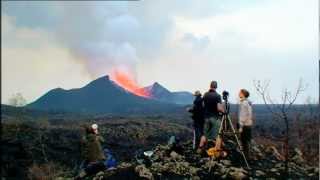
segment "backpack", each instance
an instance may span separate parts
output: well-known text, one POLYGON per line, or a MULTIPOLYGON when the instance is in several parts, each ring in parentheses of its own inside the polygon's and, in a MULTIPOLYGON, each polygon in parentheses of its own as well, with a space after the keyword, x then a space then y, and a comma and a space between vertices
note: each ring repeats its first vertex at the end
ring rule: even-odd
POLYGON ((105 162, 104 160, 104 164, 106 168, 106 169, 115 168, 117 166, 117 162, 112 153, 109 149, 104 149, 104 154, 106 158, 105 162))

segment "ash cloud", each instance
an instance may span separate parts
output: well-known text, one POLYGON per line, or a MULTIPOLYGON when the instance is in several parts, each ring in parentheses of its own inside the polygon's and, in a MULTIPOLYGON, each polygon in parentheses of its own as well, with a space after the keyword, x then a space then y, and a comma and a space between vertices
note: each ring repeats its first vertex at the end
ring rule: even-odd
MULTIPOLYGON (((155 1, 129 2, 122 1, 118 2, 105 2, 101 1, 97 2, 44 2, 32 3, 14 2, 5 4, 5 11, 17 15, 18 10, 23 16, 17 16, 17 22, 23 26, 29 26, 37 28, 46 28, 54 34, 54 39, 64 47, 66 47, 73 56, 85 65, 90 75, 94 78, 109 73, 111 68, 118 66, 124 67, 134 72, 136 64, 143 61, 151 61, 157 58, 165 51, 164 44, 174 29, 174 17, 188 12, 189 16, 206 16, 209 14, 198 14, 202 11, 190 11, 195 7, 202 8, 201 3, 196 6, 192 2, 182 4, 177 2, 165 1, 159 2, 155 1), (38 18, 37 23, 33 20, 38 18), (45 13, 47 9, 49 14, 45 13)), ((196 46, 202 46, 203 42, 194 40, 193 44, 196 46)))
POLYGON ((138 28, 139 24, 134 17, 125 14, 124 8, 116 9, 99 7, 98 5, 89 5, 86 3, 71 6, 65 5, 62 11, 61 16, 62 21, 61 26, 59 26, 56 32, 61 43, 69 49, 72 54, 73 54, 86 65, 88 72, 94 77, 100 76, 109 73, 111 68, 115 66, 121 66, 126 65, 130 69, 134 69, 135 64, 138 60, 136 49, 129 40, 128 34, 129 30, 134 31, 138 28), (124 23, 123 27, 119 26, 124 23))
POLYGON ((140 61, 149 60, 158 55, 166 35, 171 30, 171 20, 167 17, 158 16, 156 23, 149 15, 142 14, 139 12, 149 13, 153 13, 145 10, 149 7, 136 6, 131 4, 129 9, 128 2, 97 2, 93 3, 85 2, 75 4, 66 1, 60 10, 60 22, 56 27, 56 35, 60 42, 69 49, 72 54, 73 54, 86 65, 89 73, 94 77, 100 76, 110 72, 113 67, 121 67, 130 71, 130 73, 135 73, 135 66, 140 61))

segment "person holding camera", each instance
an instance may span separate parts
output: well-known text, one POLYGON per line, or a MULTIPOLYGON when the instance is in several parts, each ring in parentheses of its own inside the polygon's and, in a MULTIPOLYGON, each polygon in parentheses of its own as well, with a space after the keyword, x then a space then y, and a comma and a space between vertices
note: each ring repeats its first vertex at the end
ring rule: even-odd
POLYGON ((246 157, 249 159, 250 144, 252 136, 252 127, 253 123, 252 116, 252 104, 248 99, 248 98, 250 95, 250 94, 247 90, 243 89, 241 89, 239 93, 240 102, 239 105, 239 119, 238 126, 240 135, 240 139, 243 151, 246 157))
POLYGON ((221 96, 216 90, 218 86, 218 84, 216 81, 212 81, 210 85, 210 87, 209 91, 205 93, 203 97, 204 107, 204 114, 205 118, 204 129, 204 136, 202 136, 200 144, 201 151, 205 145, 206 145, 208 141, 212 140, 214 142, 218 134, 220 123, 221 112, 224 112, 224 108, 223 108, 221 96))
POLYGON ((199 148, 200 142, 200 140, 203 134, 204 122, 204 111, 202 95, 201 95, 200 91, 196 91, 194 94, 195 98, 193 102, 193 107, 187 110, 192 114, 191 118, 193 119, 193 125, 194 133, 193 131, 194 136, 193 141, 193 149, 195 149, 199 148))

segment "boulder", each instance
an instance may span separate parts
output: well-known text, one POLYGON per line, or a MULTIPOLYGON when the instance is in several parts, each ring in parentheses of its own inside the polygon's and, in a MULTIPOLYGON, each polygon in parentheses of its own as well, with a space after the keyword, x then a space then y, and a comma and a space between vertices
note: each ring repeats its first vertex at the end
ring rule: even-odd
POLYGON ((275 168, 271 168, 270 171, 271 172, 275 173, 279 171, 275 168))
MULTIPOLYGON (((229 156, 224 159, 212 159, 208 157, 202 157, 193 151, 191 142, 189 143, 182 144, 183 151, 178 153, 167 146, 163 146, 159 145, 154 148, 154 154, 150 160, 151 164, 150 167, 143 164, 138 165, 127 164, 123 164, 120 166, 133 167, 136 174, 139 178, 150 179, 240 179, 260 179, 273 178, 277 179, 283 177, 284 165, 283 158, 276 148, 272 146, 266 147, 256 145, 252 147, 252 157, 257 157, 257 160, 251 161, 250 170, 244 169, 245 166, 242 161, 241 155, 237 149, 232 149, 233 146, 226 141, 226 145, 231 149, 228 149, 229 156)), ((311 179, 318 177, 319 169, 307 166, 305 163, 301 164, 291 161, 289 164, 290 175, 295 178, 303 178, 307 177, 311 179)), ((295 153, 298 157, 302 155, 298 151, 295 153)))
POLYGON ((271 155, 277 159, 275 160, 281 160, 281 161, 285 159, 278 151, 275 146, 269 146, 268 148, 267 146, 266 153, 271 155))
POLYGON ((305 162, 303 157, 303 153, 297 148, 294 149, 294 154, 292 158, 291 159, 292 161, 298 164, 303 164, 305 162))
POLYGON ((175 160, 181 160, 182 158, 183 157, 174 151, 173 150, 170 154, 170 157, 175 160))
POLYGON ((259 177, 263 177, 267 174, 266 173, 260 170, 257 170, 255 173, 256 176, 259 177))
POLYGON ((231 166, 232 164, 230 160, 223 160, 220 162, 226 166, 231 166))
POLYGON ((294 152, 295 154, 299 156, 303 156, 303 154, 300 149, 296 148, 295 147, 294 152))
POLYGON ((143 165, 138 165, 137 167, 136 165, 135 172, 138 173, 139 177, 149 179, 147 180, 152 180, 154 179, 153 175, 148 168, 147 168, 143 165))
POLYGON ((248 177, 247 173, 249 173, 242 168, 232 168, 234 167, 230 168, 231 172, 230 170, 229 174, 231 178, 236 180, 240 180, 248 178, 248 177))

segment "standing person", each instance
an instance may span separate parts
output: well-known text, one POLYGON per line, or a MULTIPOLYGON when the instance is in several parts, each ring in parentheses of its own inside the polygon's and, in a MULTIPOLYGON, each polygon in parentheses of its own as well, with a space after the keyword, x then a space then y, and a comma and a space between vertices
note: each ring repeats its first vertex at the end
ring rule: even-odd
POLYGON ((248 98, 250 95, 250 94, 247 90, 243 89, 241 89, 239 93, 240 102, 239 107, 239 123, 238 121, 239 127, 240 139, 243 151, 247 158, 249 159, 250 144, 252 136, 252 127, 253 123, 252 116, 252 104, 248 99, 248 98))
POLYGON ((103 170, 106 169, 104 162, 106 158, 104 154, 104 152, 101 145, 101 142, 103 142, 103 138, 99 135, 98 130, 98 124, 94 124, 90 127, 86 127, 86 133, 85 137, 83 137, 82 141, 83 146, 82 155, 84 159, 84 161, 83 168, 79 174, 76 178, 77 179, 81 179, 89 175, 91 175, 103 170))
POLYGON ((203 148, 207 142, 211 140, 214 141, 218 134, 220 123, 220 117, 221 112, 224 112, 224 109, 222 105, 221 95, 216 91, 218 85, 216 81, 212 81, 210 84, 210 88, 208 92, 205 93, 203 97, 204 107, 205 122, 204 125, 204 136, 202 136, 200 146, 203 150, 203 148))
POLYGON ((204 111, 202 95, 201 95, 200 91, 196 91, 194 94, 195 98, 193 102, 193 107, 190 109, 189 110, 190 113, 192 113, 193 124, 194 132, 193 145, 193 149, 195 149, 199 148, 200 142, 200 140, 203 134, 204 122, 204 111))

